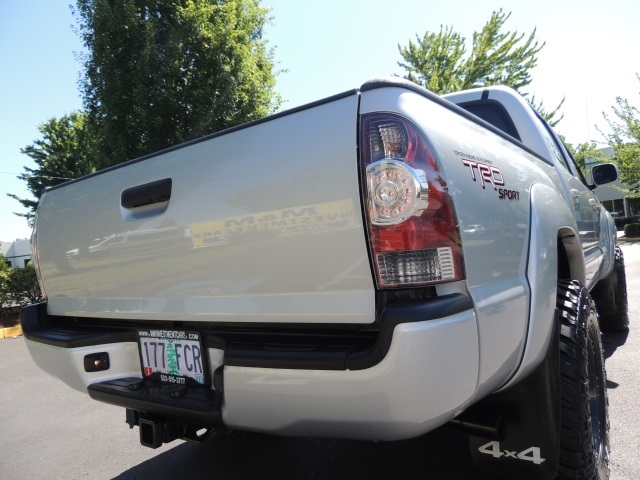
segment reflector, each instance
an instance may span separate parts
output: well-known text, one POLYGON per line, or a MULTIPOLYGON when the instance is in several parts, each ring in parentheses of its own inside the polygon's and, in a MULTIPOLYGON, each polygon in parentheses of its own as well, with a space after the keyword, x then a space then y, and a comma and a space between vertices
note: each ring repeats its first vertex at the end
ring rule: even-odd
POLYGON ((406 251, 384 252, 377 254, 381 280, 386 286, 392 286, 413 283, 435 282, 451 280, 455 278, 455 271, 452 250, 448 247, 415 251, 406 251))

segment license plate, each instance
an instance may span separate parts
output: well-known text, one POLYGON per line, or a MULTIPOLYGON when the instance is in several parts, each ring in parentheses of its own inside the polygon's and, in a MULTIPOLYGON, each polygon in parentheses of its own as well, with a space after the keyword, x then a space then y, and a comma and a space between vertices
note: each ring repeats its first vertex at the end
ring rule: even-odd
POLYGON ((143 377, 158 380, 164 383, 179 385, 198 384, 203 385, 207 384, 205 353, 201 343, 200 333, 191 331, 179 330, 148 329, 139 331, 139 346, 143 377))

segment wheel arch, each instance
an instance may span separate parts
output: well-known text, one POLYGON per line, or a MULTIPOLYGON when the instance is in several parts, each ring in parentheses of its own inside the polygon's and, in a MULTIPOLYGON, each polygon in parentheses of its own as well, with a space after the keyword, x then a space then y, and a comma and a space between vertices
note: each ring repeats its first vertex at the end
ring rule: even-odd
POLYGON ((558 273, 557 278, 567 280, 576 280, 585 285, 586 280, 586 276, 583 251, 577 232, 577 227, 571 228, 563 225, 558 231, 557 245, 558 253, 558 273))
POLYGON ((509 387, 528 376, 543 360, 547 352, 554 328, 556 313, 557 285, 560 278, 585 282, 585 269, 582 248, 575 219, 565 201, 557 191, 547 185, 537 183, 531 187, 530 199, 531 207, 529 237, 529 251, 526 269, 526 276, 529 288, 529 315, 525 343, 519 368, 503 388, 509 387))

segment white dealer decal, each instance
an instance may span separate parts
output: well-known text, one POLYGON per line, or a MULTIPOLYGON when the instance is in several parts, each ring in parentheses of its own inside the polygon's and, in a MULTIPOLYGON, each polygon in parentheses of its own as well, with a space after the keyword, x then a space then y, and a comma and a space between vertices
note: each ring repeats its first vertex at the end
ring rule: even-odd
POLYGON ((307 205, 277 210, 267 211, 191 224, 189 228, 194 247, 199 248, 231 243, 232 239, 237 239, 256 232, 264 232, 268 231, 279 237, 315 233, 321 231, 334 231, 352 228, 356 228, 358 224, 354 203, 350 198, 326 203, 307 205))

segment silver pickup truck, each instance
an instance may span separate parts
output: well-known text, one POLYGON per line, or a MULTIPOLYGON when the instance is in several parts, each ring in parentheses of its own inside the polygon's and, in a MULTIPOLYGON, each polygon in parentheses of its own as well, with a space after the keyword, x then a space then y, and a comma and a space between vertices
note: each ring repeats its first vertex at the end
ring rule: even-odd
POLYGON ((47 190, 40 200, 32 242, 34 259, 46 301, 22 310, 22 326, 32 358, 43 369, 96 400, 125 407, 127 424, 139 427, 141 444, 154 448, 176 439, 203 442, 212 432, 237 429, 293 436, 318 436, 370 440, 410 439, 447 423, 468 432, 471 454, 480 471, 520 478, 609 478, 607 393, 600 330, 627 328, 624 265, 612 219, 592 193, 593 187, 614 181, 618 172, 612 164, 596 165, 589 185, 556 134, 515 91, 499 87, 462 92, 442 97, 400 79, 379 79, 339 95, 162 151, 47 190))

